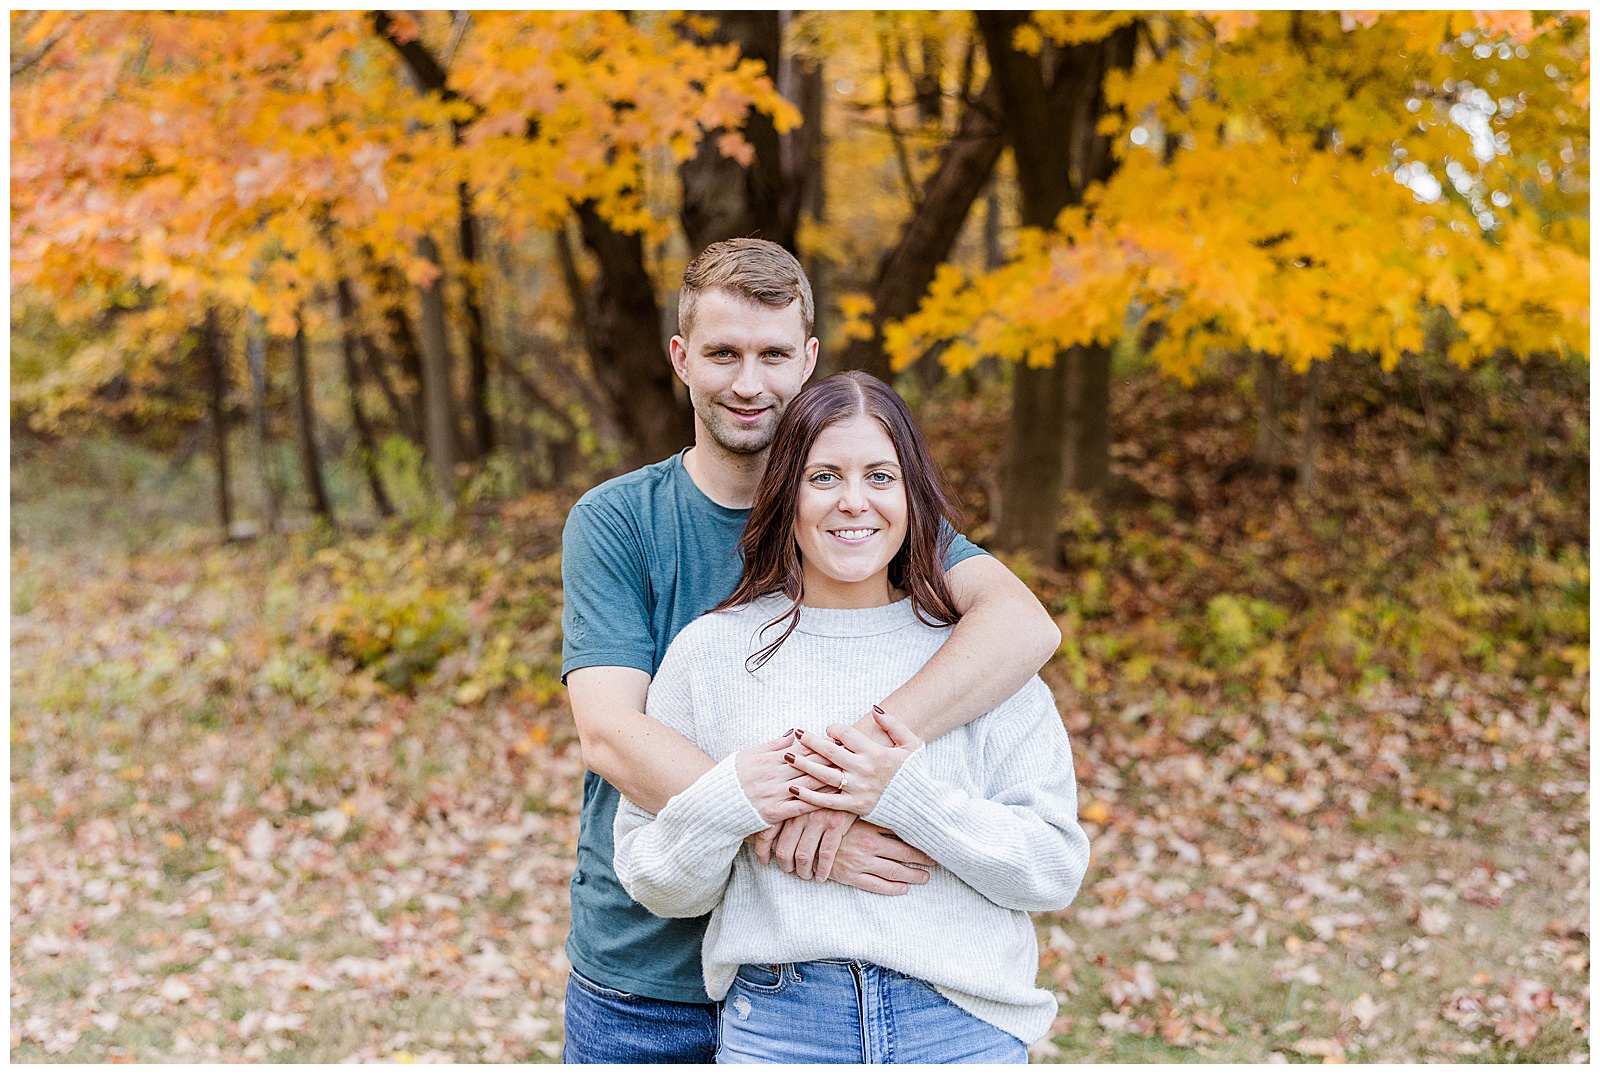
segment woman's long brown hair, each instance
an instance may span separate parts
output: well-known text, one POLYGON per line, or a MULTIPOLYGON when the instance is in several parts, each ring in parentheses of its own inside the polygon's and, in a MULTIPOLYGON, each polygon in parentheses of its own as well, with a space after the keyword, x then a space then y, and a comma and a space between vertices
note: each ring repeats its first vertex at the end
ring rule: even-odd
POLYGON ((795 395, 779 423, 739 547, 745 570, 735 591, 712 611, 725 610, 780 591, 791 600, 791 607, 761 627, 761 634, 787 620, 782 636, 747 659, 747 669, 754 672, 768 660, 798 626, 803 589, 801 558, 794 532, 804 468, 814 442, 826 426, 868 415, 879 422, 893 443, 903 473, 908 507, 907 534, 888 567, 890 585, 909 593, 916 616, 931 626, 952 625, 960 618, 946 580, 943 559, 952 530, 943 525, 951 514, 950 502, 933 461, 905 403, 892 389, 870 374, 851 370, 822 379, 795 395))

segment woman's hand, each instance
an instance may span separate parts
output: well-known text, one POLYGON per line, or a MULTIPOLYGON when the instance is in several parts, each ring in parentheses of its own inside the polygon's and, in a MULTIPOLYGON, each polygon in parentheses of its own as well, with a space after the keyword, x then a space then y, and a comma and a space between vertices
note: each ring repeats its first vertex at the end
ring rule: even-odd
POLYGON ((763 820, 772 825, 814 810, 815 806, 791 795, 790 790, 796 779, 796 769, 785 758, 794 751, 795 732, 791 732, 779 738, 741 751, 735 756, 735 767, 741 787, 763 820))
POLYGON ((828 726, 826 735, 796 730, 795 740, 817 756, 794 751, 781 754, 784 761, 831 789, 815 790, 800 783, 792 784, 787 792, 794 799, 814 807, 838 809, 865 816, 875 808, 883 791, 903 763, 923 743, 903 722, 874 705, 873 714, 878 725, 889 738, 890 745, 881 745, 853 727, 837 724, 828 726))

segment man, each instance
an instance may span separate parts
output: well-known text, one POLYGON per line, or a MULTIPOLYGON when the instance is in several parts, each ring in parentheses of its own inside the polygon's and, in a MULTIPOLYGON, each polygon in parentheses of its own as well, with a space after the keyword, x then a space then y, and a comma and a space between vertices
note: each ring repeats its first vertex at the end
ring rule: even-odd
MULTIPOLYGON (((670 343, 672 365, 687 387, 695 414, 695 443, 683 453, 599 485, 577 501, 563 536, 563 671, 586 765, 577 867, 573 876, 565 1062, 712 1062, 718 1011, 704 991, 699 960, 705 920, 660 920, 630 899, 613 874, 612 825, 620 792, 654 812, 713 766, 709 756, 643 713, 650 680, 677 631, 731 594, 741 573, 737 546, 780 416, 815 368, 818 346, 811 289, 800 265, 784 248, 762 240, 736 239, 710 246, 686 269, 679 305, 679 333, 670 343)), ((942 648, 917 676, 881 703, 927 741, 987 711, 1017 691, 1056 650, 1060 632, 1030 592, 999 562, 957 536, 946 558, 948 577, 962 619, 942 648)), ((846 884, 890 898, 926 880, 927 856, 850 814, 821 809, 764 833, 756 852, 804 878, 846 884)), ((868 713, 862 730, 881 734, 868 713)))

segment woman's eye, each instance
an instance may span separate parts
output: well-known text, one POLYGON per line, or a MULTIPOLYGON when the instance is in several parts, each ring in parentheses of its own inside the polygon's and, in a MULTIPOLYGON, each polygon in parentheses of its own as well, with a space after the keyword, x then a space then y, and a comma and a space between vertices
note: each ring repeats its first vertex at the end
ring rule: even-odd
POLYGON ((894 479, 894 475, 887 472, 879 471, 869 475, 869 480, 876 485, 883 486, 893 483, 894 479))
POLYGON ((835 479, 835 475, 825 472, 813 475, 812 482, 820 485, 831 484, 835 479))

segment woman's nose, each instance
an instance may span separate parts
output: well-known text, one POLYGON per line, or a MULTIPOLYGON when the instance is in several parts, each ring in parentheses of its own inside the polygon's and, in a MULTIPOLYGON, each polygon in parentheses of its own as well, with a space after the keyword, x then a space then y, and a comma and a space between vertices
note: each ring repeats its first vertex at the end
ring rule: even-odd
POLYGON ((865 511, 868 506, 864 488, 855 482, 846 482, 841 492, 839 508, 846 513, 855 514, 865 511))

